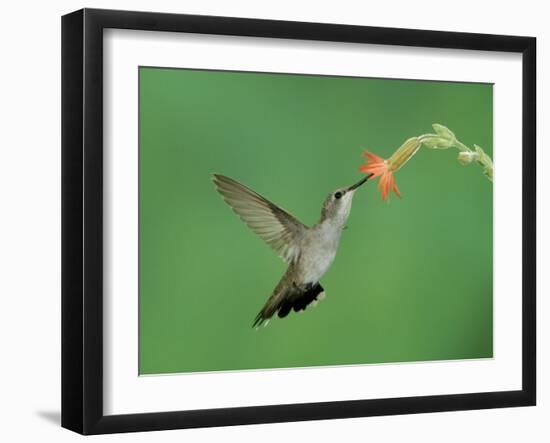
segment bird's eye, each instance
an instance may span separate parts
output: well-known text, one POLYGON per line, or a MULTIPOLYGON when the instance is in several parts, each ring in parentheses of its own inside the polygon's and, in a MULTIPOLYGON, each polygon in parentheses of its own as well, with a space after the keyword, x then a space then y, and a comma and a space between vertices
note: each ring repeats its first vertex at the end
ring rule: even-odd
POLYGON ((342 196, 343 195, 342 192, 336 192, 334 195, 334 196, 336 199, 340 199, 342 196))

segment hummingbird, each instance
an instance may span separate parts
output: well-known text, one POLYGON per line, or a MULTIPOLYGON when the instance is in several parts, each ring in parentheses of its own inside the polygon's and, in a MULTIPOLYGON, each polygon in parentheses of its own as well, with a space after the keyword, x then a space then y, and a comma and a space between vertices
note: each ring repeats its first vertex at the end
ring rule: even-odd
POLYGON ((276 313, 279 318, 285 318, 291 311, 302 312, 310 305, 314 306, 325 297, 325 292, 319 281, 332 265, 340 242, 340 238, 349 216, 355 191, 372 176, 368 175, 353 185, 338 189, 327 196, 323 204, 319 221, 311 227, 305 225, 287 211, 248 187, 229 177, 213 173, 212 180, 224 200, 246 225, 268 244, 288 265, 285 273, 254 320, 253 327, 265 326, 276 313))

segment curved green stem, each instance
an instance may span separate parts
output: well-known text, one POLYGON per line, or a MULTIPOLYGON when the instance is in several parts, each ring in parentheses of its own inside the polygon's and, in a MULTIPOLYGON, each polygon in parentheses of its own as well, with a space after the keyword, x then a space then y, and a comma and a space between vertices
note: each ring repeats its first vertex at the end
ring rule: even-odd
POLYGON ((470 148, 458 140, 452 131, 442 125, 436 123, 432 125, 436 133, 424 134, 416 138, 424 146, 431 149, 447 149, 454 146, 459 152, 458 159, 461 164, 466 165, 471 163, 475 160, 483 169, 483 172, 491 182, 493 179, 494 169, 492 159, 484 152, 482 148, 474 144, 474 149, 470 148))

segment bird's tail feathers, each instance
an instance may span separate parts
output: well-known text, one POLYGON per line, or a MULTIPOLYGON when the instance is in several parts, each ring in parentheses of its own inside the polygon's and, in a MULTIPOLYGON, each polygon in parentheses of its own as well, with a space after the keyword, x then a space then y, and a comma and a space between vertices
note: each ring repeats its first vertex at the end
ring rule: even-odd
POLYGON ((284 318, 293 310, 296 312, 304 311, 310 305, 316 306, 317 302, 325 297, 324 288, 318 283, 305 285, 303 287, 294 285, 285 288, 276 292, 271 296, 255 318, 253 325, 254 329, 261 326, 266 325, 276 312, 279 318, 284 318))
POLYGON ((262 308, 255 318, 254 322, 252 327, 256 328, 264 325, 266 326, 269 321, 278 310, 281 303, 285 297, 286 290, 278 291, 273 293, 262 308))

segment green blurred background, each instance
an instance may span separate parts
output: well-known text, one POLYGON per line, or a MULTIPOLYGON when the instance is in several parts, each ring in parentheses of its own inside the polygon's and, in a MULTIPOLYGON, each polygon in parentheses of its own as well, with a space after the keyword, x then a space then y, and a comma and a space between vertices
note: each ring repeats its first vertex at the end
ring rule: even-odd
POLYGON ((479 144, 492 156, 492 85, 480 84, 144 68, 139 69, 140 130, 140 374, 479 358, 492 357, 492 186, 477 165, 460 166, 456 150, 433 151, 423 148, 395 177, 403 196, 383 203, 374 184, 368 183, 355 196, 352 212, 334 264, 322 281, 328 297, 315 308, 271 323, 257 331, 251 328, 253 319, 284 272, 286 264, 237 218, 216 192, 210 178, 213 171, 228 175, 255 189, 309 225, 316 223, 324 197, 339 186, 352 184, 363 176, 358 170, 365 148, 387 158, 406 138, 430 132, 432 122, 446 125, 467 145, 479 144))

